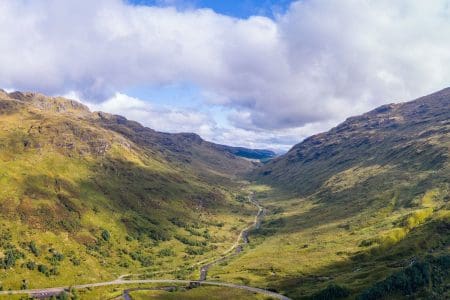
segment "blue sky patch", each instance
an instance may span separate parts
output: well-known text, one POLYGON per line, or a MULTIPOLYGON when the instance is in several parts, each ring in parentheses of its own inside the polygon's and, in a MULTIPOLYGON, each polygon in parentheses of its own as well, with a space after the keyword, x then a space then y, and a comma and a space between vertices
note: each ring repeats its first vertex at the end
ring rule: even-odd
POLYGON ((128 2, 135 5, 162 6, 175 6, 181 9, 196 8, 209 8, 218 13, 238 18, 247 18, 254 15, 260 15, 273 18, 276 15, 285 12, 293 0, 246 0, 238 1, 222 0, 224 1, 216 0, 129 0, 128 2))

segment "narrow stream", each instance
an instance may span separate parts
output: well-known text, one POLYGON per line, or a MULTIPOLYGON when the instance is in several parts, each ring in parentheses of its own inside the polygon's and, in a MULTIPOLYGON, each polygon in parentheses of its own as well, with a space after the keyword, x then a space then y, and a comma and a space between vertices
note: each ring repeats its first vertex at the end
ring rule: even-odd
POLYGON ((244 229, 240 234, 236 243, 236 248, 234 252, 227 255, 214 261, 204 265, 200 269, 200 274, 199 281, 204 281, 207 279, 207 275, 208 271, 212 266, 217 264, 237 254, 241 253, 243 249, 243 245, 249 243, 249 231, 254 228, 259 229, 261 225, 262 220, 267 210, 259 204, 254 198, 254 194, 249 195, 249 202, 256 206, 258 208, 258 212, 252 225, 244 229), (240 243, 240 239, 242 242, 240 243))

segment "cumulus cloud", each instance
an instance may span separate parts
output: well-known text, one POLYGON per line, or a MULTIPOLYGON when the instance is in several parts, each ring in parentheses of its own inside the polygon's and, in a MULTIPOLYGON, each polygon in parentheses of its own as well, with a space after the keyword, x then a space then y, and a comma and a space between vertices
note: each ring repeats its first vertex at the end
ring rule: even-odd
MULTIPOLYGON (((221 126, 215 122, 214 117, 209 112, 200 112, 186 108, 174 108, 166 106, 155 105, 149 101, 146 101, 120 93, 117 93, 107 100, 100 103, 88 102, 80 98, 79 94, 73 91, 62 96, 70 99, 74 99, 82 102, 88 106, 92 111, 106 111, 114 114, 123 115, 132 120, 138 121, 145 126, 161 131, 176 133, 177 132, 196 132, 204 138, 210 141, 222 144, 241 146, 252 148, 259 148, 270 149, 281 153, 291 147, 293 142, 308 136, 312 132, 317 132, 322 131, 331 126, 331 124, 309 124, 303 127, 280 131, 276 130, 261 130, 257 128, 244 128, 221 126)), ((231 112, 232 115, 237 112, 231 112)))
POLYGON ((160 114, 167 118, 147 125, 168 130, 191 130, 227 140, 233 135, 246 144, 271 145, 292 137, 291 143, 350 115, 363 112, 383 103, 409 99, 447 86, 450 78, 450 2, 446 0, 427 1, 351 0, 336 1, 316 0, 294 2, 286 12, 272 19, 260 16, 238 19, 218 14, 208 9, 177 9, 173 7, 151 7, 131 5, 119 0, 75 1, 44 0, 40 1, 4 0, 0 2, 0 59, 0 85, 25 90, 35 90, 52 94, 76 91, 81 97, 105 110, 127 111, 129 118, 142 118, 142 114, 149 114, 156 120, 160 114), (218 105, 226 107, 232 112, 228 118, 235 128, 233 132, 217 126, 211 116, 192 111, 166 109, 163 113, 156 107, 137 99, 122 101, 126 95, 118 93, 130 86, 147 85, 156 86, 187 81, 199 87, 205 99, 205 106, 218 105))
MULTIPOLYGON (((208 137, 212 135, 216 128, 216 124, 212 118, 206 114, 193 111, 179 109, 175 109, 168 107, 155 106, 148 102, 121 93, 117 93, 107 100, 100 103, 94 103, 81 100, 93 111, 104 111, 120 115, 126 115, 129 119, 137 121, 148 127, 158 130, 163 130, 169 132, 196 132, 201 135, 208 137)), ((72 93, 68 93, 68 98, 79 98, 72 93)))

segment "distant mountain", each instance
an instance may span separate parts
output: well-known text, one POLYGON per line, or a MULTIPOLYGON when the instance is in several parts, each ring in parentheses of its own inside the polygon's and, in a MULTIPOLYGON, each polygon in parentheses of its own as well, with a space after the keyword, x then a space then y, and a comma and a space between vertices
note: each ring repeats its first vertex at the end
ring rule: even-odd
POLYGON ((220 145, 217 145, 217 149, 228 152, 236 156, 254 160, 258 160, 264 162, 276 157, 276 153, 270 150, 258 149, 252 149, 240 147, 236 147, 220 145))

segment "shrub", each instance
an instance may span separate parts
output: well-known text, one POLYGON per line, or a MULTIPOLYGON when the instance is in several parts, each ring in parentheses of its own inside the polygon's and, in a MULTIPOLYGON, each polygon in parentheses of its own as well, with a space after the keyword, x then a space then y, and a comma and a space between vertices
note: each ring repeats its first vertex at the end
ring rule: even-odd
POLYGON ((285 220, 282 218, 276 218, 278 219, 274 219, 270 221, 265 225, 269 227, 276 228, 283 227, 285 224, 285 220))
POLYGON ((65 258, 63 254, 56 251, 52 250, 52 256, 48 257, 46 257, 47 261, 49 261, 52 266, 56 266, 59 265, 60 262, 64 260, 64 258, 65 258))
POLYGON ((431 257, 424 261, 414 263, 414 264, 400 271, 393 274, 382 281, 377 283, 365 291, 359 296, 359 300, 372 300, 383 298, 393 294, 410 295, 417 292, 421 289, 428 286, 433 286, 433 290, 439 292, 440 286, 443 284, 450 274, 450 255, 438 257, 437 258, 431 257))
POLYGON ((25 290, 28 289, 28 281, 25 279, 23 279, 20 287, 21 290, 25 290))
POLYGON ((110 235, 109 231, 107 230, 103 230, 101 234, 101 238, 102 237, 104 241, 109 241, 111 236, 110 235))
POLYGON ((191 226, 185 226, 185 230, 189 232, 192 235, 198 236, 202 236, 202 233, 197 230, 191 226))
POLYGON ((25 255, 21 252, 14 248, 10 248, 5 251, 5 255, 4 257, 0 262, 1 267, 2 267, 5 269, 7 269, 15 266, 16 262, 16 260, 25 258, 25 255))
POLYGON ((150 256, 143 256, 139 259, 139 263, 140 262, 142 267, 150 267, 153 263, 153 258, 150 256))
POLYGON ((174 217, 170 219, 170 222, 175 225, 179 227, 185 227, 187 224, 183 221, 177 217, 174 217))
POLYGON ((74 266, 79 266, 81 264, 81 260, 79 258, 75 257, 71 257, 70 260, 74 266))
POLYGON ((211 236, 207 229, 203 232, 202 237, 206 239, 211 239, 211 236))
POLYGON ((77 290, 76 289, 71 287, 69 290, 69 292, 71 295, 71 300, 76 300, 80 299, 80 297, 77 290))
POLYGON ((157 241, 167 241, 171 239, 171 237, 170 233, 160 228, 154 228, 149 231, 149 237, 154 240, 157 241))
POLYGON ((153 261, 153 257, 149 255, 146 255, 139 251, 135 251, 130 253, 131 258, 136 261, 139 261, 143 267, 148 267, 152 265, 153 261))
POLYGON ((37 257, 40 255, 40 251, 37 246, 35 242, 33 241, 31 241, 28 246, 30 251, 37 257))
POLYGON ((246 196, 242 195, 237 195, 236 197, 236 201, 240 202, 244 202, 247 201, 248 198, 246 196))
POLYGON ((207 250, 206 249, 198 247, 187 247, 185 250, 186 253, 190 255, 200 255, 205 254, 203 253, 207 250))
POLYGON ((38 271, 43 274, 47 276, 55 275, 59 275, 60 274, 58 269, 55 267, 53 267, 49 269, 46 265, 41 264, 39 265, 38 266, 38 271))
POLYGON ((32 270, 33 270, 37 267, 36 266, 35 262, 31 261, 28 261, 25 265, 27 269, 32 270))
POLYGON ((330 300, 344 298, 349 296, 350 295, 350 291, 346 288, 335 284, 329 284, 328 287, 320 291, 313 295, 312 295, 311 299, 316 300, 330 300))
POLYGON ((372 287, 364 292, 359 298, 361 300, 372 300, 383 298, 391 294, 396 292, 400 292, 405 295, 408 295, 415 291, 429 282, 430 278, 430 275, 428 271, 430 265, 422 263, 419 263, 412 266, 394 274, 382 281, 377 283, 372 287))
POLYGON ((0 232, 0 247, 2 248, 6 248, 8 244, 12 241, 12 235, 10 231, 9 230, 5 230, 0 232))
POLYGON ((284 212, 284 209, 282 207, 278 207, 272 210, 272 214, 279 214, 284 212))
POLYGON ((374 244, 376 242, 372 239, 366 239, 368 240, 363 240, 359 243, 359 247, 368 247, 374 244))
POLYGON ((48 273, 48 275, 53 275, 55 276, 60 274, 60 273, 57 267, 54 267, 50 269, 48 273))
POLYGON ((56 297, 58 298, 56 299, 61 300, 69 300, 69 294, 66 292, 64 291, 56 297))
POLYGON ((161 257, 174 256, 175 254, 175 253, 172 249, 166 248, 161 250, 160 250, 158 255, 161 257))
POLYGON ((128 268, 130 265, 128 261, 124 258, 121 258, 121 259, 118 264, 119 267, 128 268))
POLYGON ((45 274, 47 276, 49 275, 49 271, 47 266, 42 264, 39 264, 38 267, 38 271, 41 273, 45 274))

